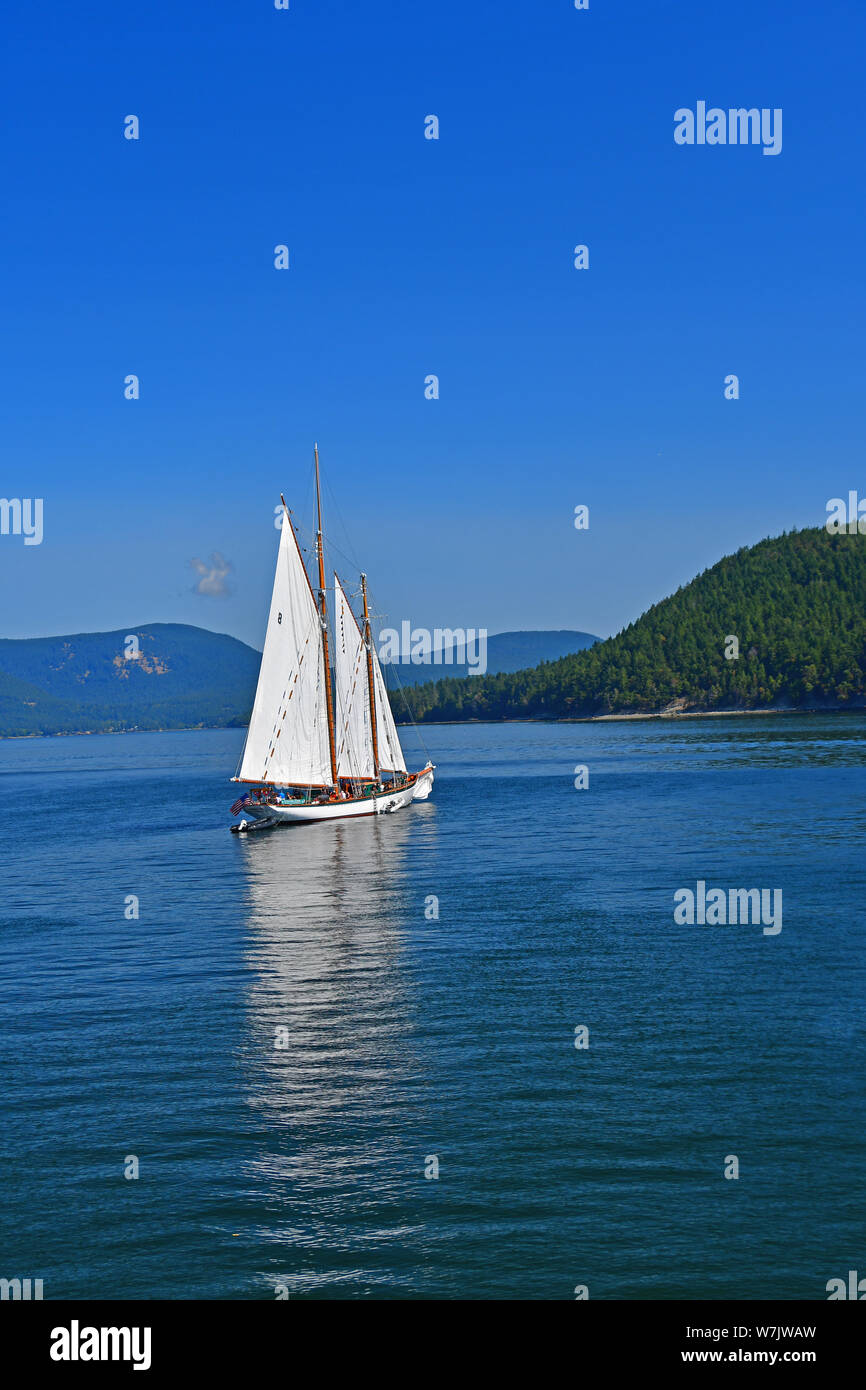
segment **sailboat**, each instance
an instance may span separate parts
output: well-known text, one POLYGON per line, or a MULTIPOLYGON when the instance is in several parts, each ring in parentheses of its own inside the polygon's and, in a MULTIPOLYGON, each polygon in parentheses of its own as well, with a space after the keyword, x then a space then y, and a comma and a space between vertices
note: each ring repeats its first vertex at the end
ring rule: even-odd
POLYGON ((418 772, 408 772, 371 631, 365 574, 360 576, 363 612, 358 620, 338 576, 334 574, 334 624, 331 630, 326 593, 318 446, 314 446, 317 518, 316 551, 318 586, 314 592, 285 499, 272 598, 253 710, 235 781, 251 786, 230 808, 244 819, 231 829, 263 828, 267 824, 323 821, 396 812, 412 802, 430 797, 435 767, 430 761, 418 772))

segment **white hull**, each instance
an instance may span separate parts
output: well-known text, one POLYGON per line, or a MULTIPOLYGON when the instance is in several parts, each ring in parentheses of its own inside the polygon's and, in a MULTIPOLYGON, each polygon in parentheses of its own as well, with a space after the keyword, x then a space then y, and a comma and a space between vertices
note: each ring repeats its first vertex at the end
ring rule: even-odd
POLYGON ((262 820, 277 823, 305 823, 335 820, 354 817, 389 814, 408 806, 414 800, 426 800, 432 789, 435 768, 429 764, 406 787, 374 794, 365 798, 339 800, 323 804, 281 805, 272 802, 262 803, 249 803, 244 806, 237 829, 243 829, 245 819, 262 820))

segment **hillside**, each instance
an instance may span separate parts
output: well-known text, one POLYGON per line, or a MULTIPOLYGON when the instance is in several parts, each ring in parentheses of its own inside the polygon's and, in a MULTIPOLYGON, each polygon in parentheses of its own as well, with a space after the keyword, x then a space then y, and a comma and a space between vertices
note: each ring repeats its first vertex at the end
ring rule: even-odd
MULTIPOLYGON (((461 679, 453 666, 441 679, 413 685, 430 667, 399 671, 404 692, 393 700, 398 720, 405 718, 407 704, 417 720, 556 718, 658 712, 670 706, 693 711, 785 707, 849 707, 866 704, 866 536, 828 535, 823 528, 789 533, 729 555, 613 637, 602 642, 576 632, 505 633, 488 639, 488 664, 499 672, 461 679), (593 642, 593 646, 536 664, 540 652, 556 655, 562 643, 593 642), (730 634, 739 637, 739 659, 726 660, 725 643, 730 634), (508 669, 520 661, 534 663, 528 668, 508 669)), ((234 638, 181 624, 155 624, 116 632, 20 640, 0 639, 0 736, 246 725, 252 703, 261 654, 234 638), (127 661, 123 652, 130 632, 140 640, 140 659, 127 661)))
POLYGON ((556 718, 660 711, 676 701, 691 711, 784 707, 850 707, 866 700, 866 537, 843 534, 831 536, 822 528, 788 533, 727 556, 616 635, 579 654, 517 673, 431 682, 406 692, 406 700, 417 720, 556 718), (725 642, 731 634, 739 638, 739 659, 725 659, 725 642))
MULTIPOLYGON (((261 654, 232 637, 181 624, 154 624, 119 631, 30 639, 0 639, 0 736, 235 726, 245 726, 250 715, 261 654), (141 653, 135 661, 124 657, 128 636, 137 636, 141 653)), ((523 665, 585 647, 597 639, 586 633, 564 631, 497 634, 488 640, 488 662, 497 670, 517 670, 523 665)), ((429 673, 429 667, 399 666, 400 682, 407 685, 429 673)), ((466 668, 450 666, 450 675, 465 673, 466 668)))
MULTIPOLYGON (((598 638, 585 632, 569 630, 499 632, 488 637, 486 670, 488 674, 514 672, 583 650, 597 642, 598 638)), ((445 648, 442 662, 431 670, 430 664, 416 665, 409 662, 382 664, 388 688, 426 683, 431 675, 441 673, 452 678, 461 678, 471 674, 468 665, 451 664, 444 659, 449 653, 445 648)))
POLYGON ((0 736, 36 734, 245 725, 251 707, 261 654, 235 638, 183 624, 154 624, 113 632, 30 639, 0 639, 0 736), (125 658, 126 640, 131 635, 137 636, 141 653, 136 661, 125 658))

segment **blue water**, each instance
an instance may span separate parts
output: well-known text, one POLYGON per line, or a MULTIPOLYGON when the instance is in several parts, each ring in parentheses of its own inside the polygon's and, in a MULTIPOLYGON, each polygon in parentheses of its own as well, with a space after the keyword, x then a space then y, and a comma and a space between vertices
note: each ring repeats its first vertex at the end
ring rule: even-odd
POLYGON ((433 799, 392 817, 232 837, 226 827, 240 733, 221 731, 0 742, 2 897, 0 904, 0 1163, 2 1276, 43 1278, 46 1298, 273 1298, 280 1284, 295 1298, 572 1298, 579 1284, 594 1298, 826 1298, 826 1281, 866 1267, 863 1158, 866 1017, 864 720, 859 717, 813 715, 645 723, 427 727, 423 737, 439 769, 433 799), (675 924, 673 893, 701 878, 711 886, 783 889, 783 931, 675 924), (589 766, 590 788, 574 790, 575 765, 589 766), (576 1026, 589 1028, 589 1048, 574 1048, 576 1026), (139 898, 139 919, 124 917, 127 895, 139 898), (727 1155, 738 1156, 739 1178, 724 1178, 727 1155), (123 1177, 134 1154, 140 1177, 123 1177))

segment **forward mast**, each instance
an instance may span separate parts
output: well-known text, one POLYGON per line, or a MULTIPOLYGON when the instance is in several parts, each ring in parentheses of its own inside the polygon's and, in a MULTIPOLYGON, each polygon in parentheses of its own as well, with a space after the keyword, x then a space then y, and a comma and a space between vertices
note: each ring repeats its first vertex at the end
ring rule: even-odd
POLYGON ((374 777, 377 783, 380 779, 380 762, 379 758, 374 675, 372 642, 368 606, 366 575, 362 573, 360 577, 362 590, 363 603, 364 626, 362 635, 366 653, 367 683, 371 729, 371 735, 374 769, 374 777))

